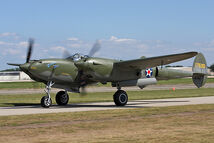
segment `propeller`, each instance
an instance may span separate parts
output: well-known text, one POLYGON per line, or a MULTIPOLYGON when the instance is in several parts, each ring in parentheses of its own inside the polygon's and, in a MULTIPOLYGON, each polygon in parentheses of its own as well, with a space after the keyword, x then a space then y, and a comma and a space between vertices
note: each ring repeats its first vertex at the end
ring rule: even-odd
POLYGON ((30 60, 33 48, 34 40, 30 38, 29 41, 29 43, 26 57, 26 63, 23 64, 9 63, 6 64, 14 66, 19 66, 21 69, 26 68, 27 70, 26 64, 28 64, 30 60))
POLYGON ((86 86, 81 86, 80 91, 80 96, 82 96, 82 97, 87 95, 86 86))
MULTIPOLYGON (((101 48, 101 45, 99 40, 97 40, 94 44, 89 52, 89 54, 87 56, 91 57, 95 55, 101 48)), ((65 50, 64 49, 62 57, 66 59, 66 58, 71 57, 71 53, 70 55, 69 51, 65 50)))
MULTIPOLYGON (((85 80, 84 77, 83 71, 81 71, 83 70, 79 71, 80 79, 81 83, 83 83, 80 87, 80 96, 86 96, 87 94, 86 87, 87 85, 85 80)), ((89 52, 88 56, 91 57, 95 55, 101 48, 101 45, 99 40, 98 39, 92 47, 90 51, 89 52)))
POLYGON ((27 52, 26 63, 29 63, 31 56, 33 48, 34 40, 30 38, 29 41, 28 51, 27 52))
POLYGON ((63 58, 66 59, 70 57, 71 57, 71 55, 67 50, 63 50, 63 58))
POLYGON ((90 57, 91 57, 97 53, 101 48, 101 45, 99 40, 98 39, 92 47, 88 55, 90 57))

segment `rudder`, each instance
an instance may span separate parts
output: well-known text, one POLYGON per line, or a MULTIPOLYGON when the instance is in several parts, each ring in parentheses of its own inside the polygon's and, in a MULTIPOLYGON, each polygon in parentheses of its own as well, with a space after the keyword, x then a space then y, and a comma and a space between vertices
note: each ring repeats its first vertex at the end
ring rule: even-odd
POLYGON ((206 60, 203 54, 202 53, 198 53, 195 58, 192 69, 193 73, 192 79, 194 84, 199 88, 203 86, 206 82, 207 76, 207 65, 206 60))

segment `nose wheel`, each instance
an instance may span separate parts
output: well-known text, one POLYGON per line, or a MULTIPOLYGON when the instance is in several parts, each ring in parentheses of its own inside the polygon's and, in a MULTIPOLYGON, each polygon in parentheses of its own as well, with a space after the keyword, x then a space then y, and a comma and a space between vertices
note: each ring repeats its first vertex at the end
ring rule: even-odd
POLYGON ((114 101, 116 106, 125 106, 127 104, 128 100, 128 96, 126 92, 122 90, 118 90, 113 96, 114 101))
POLYGON ((50 94, 51 88, 54 84, 54 82, 50 81, 49 83, 48 81, 45 91, 47 95, 47 96, 42 97, 41 102, 41 106, 45 108, 49 108, 52 104, 52 102, 50 94))
POLYGON ((43 96, 41 100, 41 106, 45 108, 49 108, 52 104, 52 101, 50 97, 50 100, 48 96, 43 96))

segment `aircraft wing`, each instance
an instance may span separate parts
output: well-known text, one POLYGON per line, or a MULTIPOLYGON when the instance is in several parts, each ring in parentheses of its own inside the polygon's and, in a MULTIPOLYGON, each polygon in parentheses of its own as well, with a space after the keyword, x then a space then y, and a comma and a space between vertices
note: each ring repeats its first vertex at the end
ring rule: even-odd
POLYGON ((121 70, 139 69, 145 69, 154 67, 158 66, 165 65, 175 62, 183 60, 194 57, 194 56, 198 54, 197 52, 189 52, 185 53, 181 53, 179 54, 167 55, 163 56, 153 57, 142 59, 130 60, 126 61, 122 61, 114 63, 114 67, 117 69, 119 68, 121 70))

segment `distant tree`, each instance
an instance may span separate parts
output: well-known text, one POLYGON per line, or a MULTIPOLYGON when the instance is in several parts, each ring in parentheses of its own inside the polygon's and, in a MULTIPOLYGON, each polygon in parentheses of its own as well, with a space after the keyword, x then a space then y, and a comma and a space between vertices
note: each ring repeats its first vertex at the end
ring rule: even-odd
POLYGON ((176 65, 170 66, 172 65, 167 65, 164 67, 184 67, 181 65, 176 65))
POLYGON ((177 66, 173 66, 176 67, 184 67, 181 65, 175 65, 177 66))
POLYGON ((214 72, 214 65, 213 63, 210 67, 211 71, 214 72))
POLYGON ((139 58, 144 59, 146 58, 146 56, 142 56, 139 58))

